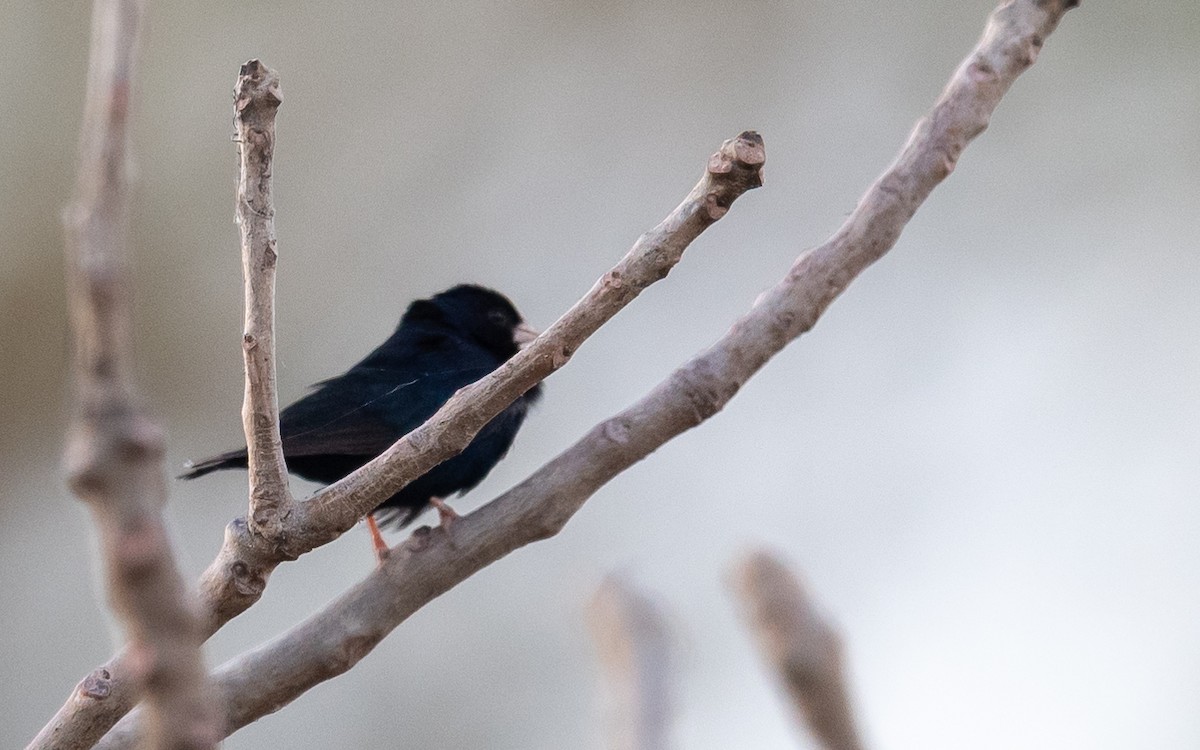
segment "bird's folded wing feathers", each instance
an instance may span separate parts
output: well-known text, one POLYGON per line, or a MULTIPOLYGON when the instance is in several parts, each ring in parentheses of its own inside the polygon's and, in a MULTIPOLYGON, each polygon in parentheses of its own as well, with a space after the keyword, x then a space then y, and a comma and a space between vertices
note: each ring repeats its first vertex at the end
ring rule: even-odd
POLYGON ((291 456, 334 455, 373 456, 380 454, 401 437, 424 422, 461 386, 487 374, 488 368, 471 368, 456 374, 458 378, 442 379, 443 387, 432 387, 429 378, 440 373, 400 376, 390 385, 383 387, 378 382, 359 377, 354 372, 320 384, 316 389, 281 413, 281 433, 285 455, 291 456), (347 409, 348 402, 356 405, 347 409))

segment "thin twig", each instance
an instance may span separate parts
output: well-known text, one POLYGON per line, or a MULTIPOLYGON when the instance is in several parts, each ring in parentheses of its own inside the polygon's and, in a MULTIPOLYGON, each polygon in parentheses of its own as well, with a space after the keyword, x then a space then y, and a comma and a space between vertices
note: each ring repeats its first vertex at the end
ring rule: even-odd
POLYGON ((245 298, 243 345, 245 385, 242 415, 248 453, 249 495, 249 518, 252 531, 272 541, 282 534, 282 519, 290 512, 294 502, 290 493, 280 433, 276 380, 274 324, 275 271, 277 258, 272 191, 272 161, 275 142, 275 115, 282 100, 278 75, 255 58, 242 65, 235 88, 235 118, 240 164, 235 217, 240 230, 245 298))
POLYGON ((863 746, 856 729, 843 666, 841 638, 835 628, 827 622, 797 577, 780 561, 770 553, 759 551, 746 556, 735 568, 733 578, 734 587, 742 602, 752 632, 766 661, 777 674, 788 692, 799 726, 807 727, 825 750, 860 750, 863 746))
MULTIPOLYGON (((73 202, 65 213, 69 299, 74 340, 76 412, 69 430, 65 459, 72 489, 92 510, 100 534, 110 600, 129 639, 125 652, 130 694, 145 694, 148 748, 212 749, 219 742, 218 715, 200 650, 203 639, 194 606, 175 563, 160 511, 166 499, 163 434, 138 403, 134 386, 127 249, 129 123, 144 2, 140 0, 97 0, 94 5, 88 81, 80 144, 80 166, 73 202)), ((53 721, 34 740, 32 746, 89 747, 103 727, 86 721, 91 709, 111 697, 110 680, 102 673, 82 682, 53 721), (71 727, 82 718, 81 729, 71 727)))
POLYGON ((615 750, 664 750, 671 747, 670 733, 674 710, 674 685, 672 635, 663 612, 654 600, 622 579, 609 577, 598 589, 588 606, 589 621, 598 653, 610 705, 610 749, 615 750))

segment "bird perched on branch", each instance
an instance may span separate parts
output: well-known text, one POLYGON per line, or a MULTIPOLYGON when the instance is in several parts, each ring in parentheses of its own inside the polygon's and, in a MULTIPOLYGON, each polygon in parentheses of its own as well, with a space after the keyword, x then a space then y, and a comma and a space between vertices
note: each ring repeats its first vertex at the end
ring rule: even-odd
MULTIPOLYGON (((287 470, 311 481, 331 484, 361 467, 432 416, 457 390, 487 375, 537 336, 537 331, 526 324, 511 302, 502 294, 480 286, 460 285, 409 305, 394 333, 380 346, 343 374, 316 384, 309 394, 280 411, 280 428, 287 470)), ((530 406, 540 397, 540 385, 529 390, 487 424, 460 454, 443 462, 383 502, 367 519, 380 560, 388 552, 373 516, 402 529, 430 505, 436 507, 445 526, 456 516, 442 498, 476 487, 510 448, 530 406)), ((247 468, 247 451, 243 447, 189 465, 180 478, 191 479, 222 469, 247 468)))

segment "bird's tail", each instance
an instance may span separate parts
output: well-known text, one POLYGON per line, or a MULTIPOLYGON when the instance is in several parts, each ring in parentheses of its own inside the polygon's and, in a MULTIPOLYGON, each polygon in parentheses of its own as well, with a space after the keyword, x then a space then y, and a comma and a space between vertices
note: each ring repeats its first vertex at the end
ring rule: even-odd
POLYGON ((182 479, 194 479, 218 470, 240 468, 247 468, 247 452, 244 448, 224 453, 196 462, 189 461, 185 465, 185 471, 176 477, 182 479))
POLYGON ((426 506, 420 508, 384 506, 376 509, 373 513, 381 526, 388 526, 395 529, 403 529, 411 524, 426 506))

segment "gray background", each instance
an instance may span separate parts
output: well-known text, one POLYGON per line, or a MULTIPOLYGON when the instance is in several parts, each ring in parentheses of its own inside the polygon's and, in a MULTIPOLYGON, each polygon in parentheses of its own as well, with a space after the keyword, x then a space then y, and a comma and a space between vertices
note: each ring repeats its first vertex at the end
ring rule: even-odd
MULTIPOLYGON (((811 333, 778 358, 717 418, 677 440, 603 489, 558 538, 511 555, 418 613, 353 671, 230 739, 228 748, 598 748, 603 717, 582 606, 604 573, 619 570, 662 596, 679 634, 681 748, 792 748, 786 713, 742 630, 722 579, 733 556, 754 542, 778 546, 802 569, 845 633, 857 707, 876 748, 1168 748, 1200 746, 1200 548, 1200 359, 1197 238, 1200 203, 1200 14, 1193 0, 1147 4, 1089 2, 1071 14, 951 176, 916 217, 892 254, 860 278, 811 333)), ((801 251, 828 236, 891 157, 979 34, 992 2, 502 3, 459 4, 216 2, 153 6, 137 120, 137 334, 141 387, 170 434, 169 466, 234 445, 240 438, 240 272, 232 210, 231 88, 240 62, 258 55, 284 76, 277 156, 279 372, 283 400, 345 367, 387 335, 407 301, 467 279, 504 289, 535 324, 546 326, 689 190, 717 144, 747 127, 762 131, 768 147, 767 181, 691 248, 680 266, 590 341, 548 388, 508 460, 457 507, 466 511, 511 485, 714 339, 801 251)), ((84 3, 5 3, 0 31, 0 228, 4 270, 0 280, 0 664, 0 747, 21 746, 113 645, 86 514, 64 489, 58 467, 65 402, 60 210, 71 188, 89 23, 84 3)), ((261 604, 223 630, 208 647, 215 664, 291 625, 371 570, 367 534, 361 529, 277 572, 261 604)), ((232 474, 173 486, 169 514, 189 578, 212 559, 225 521, 244 510, 244 477, 232 474)))

